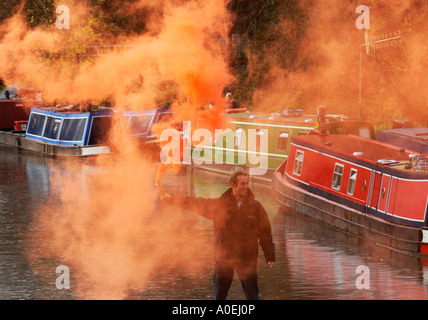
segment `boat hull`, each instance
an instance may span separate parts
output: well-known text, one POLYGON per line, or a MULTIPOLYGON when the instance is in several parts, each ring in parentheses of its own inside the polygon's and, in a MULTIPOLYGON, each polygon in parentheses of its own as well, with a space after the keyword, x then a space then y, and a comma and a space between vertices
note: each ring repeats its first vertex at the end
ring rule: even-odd
POLYGON ((373 242, 379 245, 407 254, 427 257, 426 229, 421 228, 396 224, 380 218, 368 213, 363 212, 312 193, 288 182, 279 168, 275 173, 273 179, 273 187, 277 194, 281 206, 281 210, 301 215, 338 230, 373 242))
POLYGON ((73 146, 55 145, 46 143, 39 141, 26 138, 24 134, 2 131, 0 131, 0 144, 36 153, 54 157, 83 157, 110 153, 110 148, 107 146, 73 146))
POLYGON ((262 183, 271 184, 272 180, 275 170, 271 169, 261 170, 259 174, 257 174, 258 168, 253 166, 237 164, 226 164, 228 163, 221 164, 217 164, 213 163, 211 164, 206 164, 202 163, 202 164, 197 163, 192 159, 191 167, 195 168, 195 169, 208 171, 214 173, 230 176, 234 172, 239 170, 248 172, 253 174, 249 175, 253 181, 261 182, 262 183), (250 170, 256 170, 256 174, 255 174, 250 170))
POLYGON ((57 157, 79 157, 96 156, 115 152, 115 148, 109 146, 109 132, 113 123, 119 121, 123 126, 124 132, 129 139, 135 140, 136 145, 141 146, 148 155, 159 157, 159 152, 151 132, 151 126, 162 118, 170 114, 169 110, 161 109, 150 110, 139 113, 125 111, 119 116, 114 109, 102 107, 95 111, 85 112, 59 109, 55 107, 33 108, 30 113, 29 124, 25 133, 13 131, 0 131, 0 144, 45 155, 57 157))

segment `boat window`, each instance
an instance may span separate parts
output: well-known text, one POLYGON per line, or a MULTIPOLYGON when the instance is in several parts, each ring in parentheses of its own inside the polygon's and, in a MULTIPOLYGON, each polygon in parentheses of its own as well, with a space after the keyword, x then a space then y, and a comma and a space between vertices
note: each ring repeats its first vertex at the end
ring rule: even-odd
POLYGON ((122 116, 122 120, 121 121, 123 128, 123 130, 127 129, 128 127, 129 120, 131 117, 132 116, 126 114, 122 116))
POLYGON ((294 163, 293 173, 296 175, 300 176, 301 174, 303 163, 304 156, 304 152, 299 150, 297 150, 296 153, 296 155, 294 163))
POLYGON ((357 175, 357 170, 355 169, 351 169, 349 181, 348 186, 348 193, 349 195, 353 195, 354 193, 356 181, 357 175))
POLYGON ((166 113, 160 113, 158 116, 157 123, 166 122, 171 122, 173 114, 170 112, 166 113))
POLYGON ((148 114, 146 115, 136 115, 132 116, 128 124, 128 133, 131 134, 140 134, 148 132, 151 121, 153 117, 153 114, 148 114))
POLYGON ((93 117, 92 122, 91 131, 88 144, 91 145, 103 144, 107 142, 109 130, 110 130, 112 123, 112 117, 110 116, 96 116, 98 117, 93 117))
POLYGON ((288 142, 289 132, 287 131, 280 131, 280 133, 278 139, 277 150, 280 151, 286 151, 288 142))
POLYGON ((82 141, 83 139, 83 135, 85 130, 87 118, 68 118, 63 120, 63 125, 61 130, 60 139, 60 140, 69 141, 82 141))
POLYGON ((361 127, 363 128, 359 128, 359 136, 366 138, 371 139, 371 136, 370 129, 366 127, 361 127))
POLYGON ((332 186, 333 189, 340 190, 341 186, 342 178, 343 174, 343 170, 344 166, 340 164, 336 163, 335 165, 333 177, 332 186))
POLYGON ((47 117, 47 118, 45 130, 43 136, 46 138, 56 140, 58 139, 60 124, 61 126, 61 118, 57 118, 50 116, 47 117))
POLYGON ((238 128, 235 133, 235 147, 239 148, 241 145, 243 134, 244 136, 244 140, 245 138, 245 133, 243 129, 244 128, 238 128))
POLYGON ((216 147, 222 148, 225 149, 233 149, 234 135, 232 129, 218 129, 220 130, 216 130, 216 134, 215 143, 216 147))
POLYGON ((256 150, 260 150, 261 146, 261 142, 263 138, 264 132, 264 131, 260 129, 256 129, 256 150))
MULTIPOLYGON (((178 122, 174 119, 173 115, 175 115, 171 112, 165 112, 167 113, 162 113, 158 114, 157 120, 156 123, 169 123, 172 127, 178 131, 184 131, 183 125, 183 121, 178 122)), ((198 128, 204 128, 203 124, 202 126, 199 119, 197 123, 198 128)))
POLYGON ((27 133, 30 134, 40 136, 42 135, 46 117, 45 115, 32 113, 29 120, 28 124, 27 133))

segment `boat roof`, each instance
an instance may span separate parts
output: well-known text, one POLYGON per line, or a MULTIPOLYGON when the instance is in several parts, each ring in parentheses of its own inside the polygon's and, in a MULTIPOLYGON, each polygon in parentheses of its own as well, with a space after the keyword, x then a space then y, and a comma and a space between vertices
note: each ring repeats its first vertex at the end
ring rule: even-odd
POLYGON ((387 130, 382 130, 395 134, 404 134, 409 136, 410 137, 418 138, 421 137, 428 137, 428 128, 420 127, 416 127, 418 128, 398 128, 387 130))
POLYGON ((345 158, 351 159, 355 159, 377 165, 381 164, 388 165, 394 165, 397 169, 406 170, 405 165, 408 165, 411 159, 410 156, 416 154, 412 151, 393 145, 374 140, 352 135, 306 135, 308 136, 296 137, 291 138, 300 142, 299 145, 310 147, 318 151, 331 153, 335 153, 341 155, 345 158))
MULTIPOLYGON (((111 107, 105 107, 101 106, 96 109, 86 111, 78 109, 78 106, 70 105, 69 106, 63 107, 50 106, 36 107, 32 108, 31 111, 46 113, 53 113, 59 115, 81 114, 96 113, 110 113, 112 114, 119 110, 111 107)), ((132 111, 128 110, 121 112, 125 115, 135 116, 147 114, 153 114, 157 112, 164 113, 168 113, 168 110, 161 108, 156 109, 147 110, 139 111, 132 111)))
MULTIPOLYGON (((258 122, 275 124, 296 124, 311 127, 317 127, 317 115, 310 115, 304 114, 302 110, 298 109, 287 109, 281 112, 275 113, 268 113, 248 111, 244 109, 238 109, 236 113, 232 108, 232 112, 224 114, 231 120, 241 122, 258 122)), ((326 125, 341 126, 341 123, 348 123, 348 126, 357 124, 368 126, 372 126, 370 122, 357 119, 352 119, 344 115, 328 114, 325 117, 326 125)))
POLYGON ((418 152, 428 154, 428 128, 396 128, 398 129, 384 130, 377 130, 377 140, 388 143, 392 144, 418 152))
POLYGON ((428 128, 419 127, 417 128, 399 128, 387 130, 378 130, 378 132, 396 136, 404 137, 404 138, 417 140, 428 145, 428 128))
POLYGON ((6 91, 8 91, 11 99, 19 100, 30 99, 37 99, 37 94, 41 93, 36 89, 32 88, 28 88, 20 86, 13 85, 9 85, 2 90, 0 94, 0 99, 3 100, 3 99, 7 99, 6 95, 6 91))
POLYGON ((305 115, 298 113, 294 115, 287 116, 282 113, 264 113, 258 112, 244 111, 242 112, 226 113, 225 115, 229 118, 238 121, 248 121, 274 123, 290 123, 303 124, 309 126, 316 126, 317 115, 305 115))
POLYGON ((63 108, 49 107, 34 107, 36 108, 31 108, 31 112, 40 113, 48 115, 56 116, 60 117, 77 116, 87 116, 90 114, 113 114, 114 112, 113 110, 107 109, 100 109, 88 111, 83 111, 72 109, 63 108))

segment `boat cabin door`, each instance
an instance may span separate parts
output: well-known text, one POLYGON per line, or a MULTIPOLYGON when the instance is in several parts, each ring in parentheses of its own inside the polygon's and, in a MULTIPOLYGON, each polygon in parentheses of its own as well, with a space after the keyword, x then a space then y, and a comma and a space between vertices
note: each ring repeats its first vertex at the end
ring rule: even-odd
POLYGON ((388 209, 388 205, 390 194, 391 184, 392 180, 390 175, 384 174, 378 171, 374 170, 372 172, 369 189, 368 196, 367 206, 372 209, 377 210, 382 213, 386 213, 388 209))

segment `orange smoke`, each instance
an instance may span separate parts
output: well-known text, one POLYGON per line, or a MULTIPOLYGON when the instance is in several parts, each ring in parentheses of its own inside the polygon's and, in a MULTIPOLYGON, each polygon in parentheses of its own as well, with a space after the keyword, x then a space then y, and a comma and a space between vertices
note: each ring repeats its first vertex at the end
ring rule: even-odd
POLYGON ((70 26, 70 31, 58 30, 54 26, 49 30, 38 28, 29 31, 19 14, 11 18, 1 27, 3 36, 0 45, 0 59, 1 75, 6 83, 30 86, 42 91, 44 99, 48 102, 77 103, 88 100, 97 102, 109 97, 118 108, 150 109, 155 106, 159 88, 165 81, 172 81, 178 85, 180 95, 194 106, 209 102, 220 103, 223 88, 232 79, 225 61, 224 39, 227 39, 227 23, 229 16, 222 0, 214 0, 206 2, 193 2, 180 6, 165 3, 162 21, 152 24, 158 33, 149 32, 131 39, 127 39, 126 47, 116 51, 108 52, 85 63, 76 63, 75 59, 56 59, 52 65, 48 60, 34 56, 34 48, 43 48, 43 54, 63 53, 67 48, 77 50, 75 46, 82 45, 82 54, 93 53, 84 47, 98 43, 83 43, 74 39, 78 37, 87 37, 84 33, 87 27, 84 22, 89 18, 88 9, 73 3, 70 13, 73 22, 70 26))
POLYGON ((315 113, 317 105, 327 105, 329 112, 357 116, 359 105, 359 85, 360 47, 365 41, 365 30, 358 30, 354 24, 359 14, 354 12, 359 5, 364 4, 370 8, 370 33, 375 36, 390 36, 399 31, 403 38, 401 42, 390 43, 376 50, 376 57, 367 56, 363 48, 362 65, 362 115, 378 125, 390 126, 394 119, 414 120, 415 125, 428 125, 428 95, 424 89, 428 70, 423 58, 428 52, 425 44, 428 37, 426 17, 428 6, 425 2, 412 0, 402 1, 384 1, 372 0, 362 3, 357 1, 323 0, 321 1, 300 1, 299 5, 304 13, 304 20, 294 21, 284 17, 280 29, 286 41, 274 44, 274 48, 289 47, 296 48, 296 58, 287 66, 280 68, 281 63, 274 54, 267 54, 271 68, 265 79, 264 86, 254 94, 255 108, 275 112, 288 108, 304 108, 306 113, 315 113), (300 35, 296 32, 299 28, 305 30, 300 35))
MULTIPOLYGON (((114 155, 102 156, 92 161, 66 161, 53 167, 51 178, 52 194, 49 203, 39 205, 41 214, 34 219, 29 241, 38 241, 40 250, 36 252, 26 252, 31 262, 54 257, 61 259, 61 264, 69 266, 72 278, 76 281, 74 288, 78 298, 121 299, 132 287, 143 291, 152 273, 158 270, 174 270, 179 267, 190 272, 198 271, 206 262, 196 258, 201 250, 206 250, 207 243, 195 237, 194 229, 183 227, 189 225, 189 218, 176 210, 170 212, 160 204, 155 182, 157 166, 147 160, 146 152, 120 131, 120 126, 115 126, 110 135, 111 147, 117 151, 114 155)), ((15 66, 2 65, 6 83, 23 84, 42 90, 44 98, 49 101, 76 103, 89 100, 96 101, 109 97, 119 110, 130 109, 138 110, 155 108, 159 87, 167 82, 174 83, 181 103, 177 104, 180 115, 173 121, 194 120, 195 127, 200 110, 211 103, 220 109, 224 106, 221 90, 232 78, 228 70, 224 51, 221 47, 219 39, 227 39, 228 15, 223 1, 212 0, 188 3, 178 6, 164 1, 163 20, 152 24, 157 30, 131 39, 133 47, 117 51, 113 51, 86 63, 60 62, 52 65, 29 54, 33 45, 28 39, 36 39, 39 33, 48 39, 42 44, 52 49, 64 38, 62 31, 27 30, 18 16, 11 18, 4 27, 0 55, 8 57, 14 52, 4 40, 14 37, 13 45, 22 48, 26 55, 14 60, 15 66), (19 33, 15 39, 13 32, 19 33)), ((221 122, 217 112, 206 110, 201 113, 215 127, 221 122)))
MULTIPOLYGON (((364 34, 355 28, 356 15, 352 15, 358 5, 349 2, 337 1, 301 1, 301 5, 306 14, 306 28, 303 36, 299 39, 295 35, 297 27, 292 20, 283 20, 281 31, 288 40, 294 45, 298 44, 296 57, 292 64, 287 69, 279 68, 271 68, 265 86, 255 94, 256 108, 271 110, 271 112, 277 112, 287 108, 305 108, 306 113, 315 112, 317 105, 327 105, 330 112, 345 112, 354 114, 358 106, 358 81, 359 59, 359 46, 364 34)), ((271 57, 273 65, 277 65, 275 58, 271 57)))
POLYGON ((143 292, 153 272, 180 269, 187 273, 199 272, 209 261, 195 259, 204 247, 211 247, 204 240, 194 240, 194 231, 188 221, 193 215, 184 216, 179 212, 160 207, 157 192, 154 186, 154 167, 141 156, 120 154, 116 157, 99 158, 95 163, 85 162, 66 162, 53 167, 51 178, 52 196, 50 201, 37 210, 43 213, 34 218, 32 225, 32 233, 28 241, 37 241, 39 250, 35 252, 27 252, 28 259, 37 266, 45 259, 59 258, 62 264, 70 268, 72 288, 78 299, 121 299, 131 292, 131 288, 143 292))

